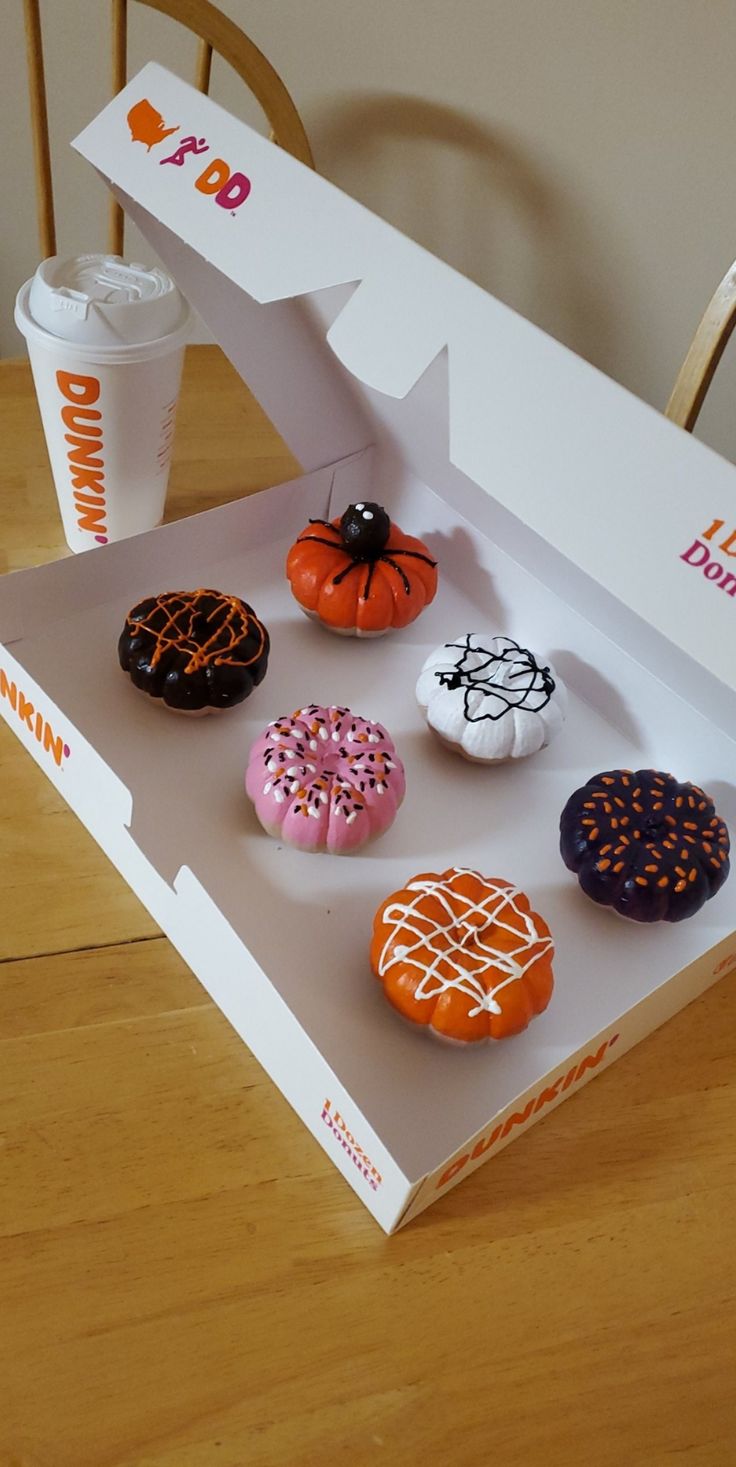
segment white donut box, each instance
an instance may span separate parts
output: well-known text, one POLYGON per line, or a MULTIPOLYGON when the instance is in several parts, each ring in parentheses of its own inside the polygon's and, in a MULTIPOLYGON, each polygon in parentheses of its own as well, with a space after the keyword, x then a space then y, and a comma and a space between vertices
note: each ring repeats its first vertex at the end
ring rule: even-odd
POLYGON ((161 67, 150 64, 84 130, 74 146, 110 183, 280 430, 304 469, 304 477, 254 497, 0 582, 0 712, 159 923, 325 1151, 387 1233, 405 1224, 736 965, 736 877, 691 921, 642 928, 586 901, 558 855, 558 820, 569 793, 605 768, 656 766, 705 786, 736 836, 736 470, 698 442, 161 67), (549 922, 556 944, 556 987, 550 1007, 524 1034, 496 1046, 447 1047, 398 1019, 369 972, 372 915, 382 898, 415 874, 463 864, 516 882, 549 922), (407 766, 407 800, 388 835, 352 858, 305 856, 264 835, 241 787, 248 745, 269 720, 308 701, 341 702, 387 725, 407 766), (268 677, 242 708, 222 719, 177 720, 136 695, 117 667, 115 644, 128 607, 148 593, 207 584, 245 595, 270 627, 273 647, 268 677), (403 528, 426 539, 440 560, 440 588, 434 605, 405 632, 369 642, 332 637, 301 615, 282 573, 286 549, 310 516, 328 517, 357 499, 378 499, 403 528), (431 647, 466 631, 502 631, 553 660, 571 692, 567 726, 551 746, 530 760, 492 768, 470 766, 435 743, 413 699, 417 674, 431 647), (132 140, 126 114, 144 98, 178 131, 163 148, 132 140), (210 158, 237 183, 220 200, 194 185, 210 158), (208 155, 163 168, 160 157, 186 136, 207 140, 208 155))

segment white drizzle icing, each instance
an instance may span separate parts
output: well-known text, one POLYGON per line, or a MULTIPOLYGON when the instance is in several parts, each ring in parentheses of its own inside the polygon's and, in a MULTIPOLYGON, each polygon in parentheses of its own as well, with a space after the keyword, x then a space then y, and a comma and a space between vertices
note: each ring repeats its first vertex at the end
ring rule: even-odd
POLYGON ((395 961, 407 962, 422 972, 421 980, 414 992, 416 1000, 435 999, 450 988, 463 993, 476 1005, 467 1012, 471 1018, 484 1011, 497 1015, 503 1012, 495 996, 511 983, 519 981, 536 961, 553 947, 552 939, 537 933, 533 919, 518 907, 517 898, 523 894, 514 886, 490 888, 477 873, 466 868, 452 868, 446 880, 418 880, 408 883, 407 889, 417 894, 409 903, 393 902, 383 912, 381 922, 393 927, 379 956, 378 971, 382 978, 395 961), (481 940, 494 927, 511 934, 519 945, 514 953, 503 952, 484 946, 481 940), (452 887, 452 879, 466 875, 483 882, 485 889, 482 901, 477 903, 452 887), (418 908, 422 898, 430 893, 448 915, 448 926, 443 926, 418 908), (394 935, 399 927, 408 931, 414 939, 413 944, 401 944, 390 950, 394 935), (429 967, 424 959, 414 963, 412 955, 421 949, 432 954, 429 967), (491 971, 503 974, 501 981, 491 987, 485 985, 491 971), (522 925, 522 932, 503 918, 510 910, 522 925), (449 901, 450 894, 455 903, 464 905, 463 915, 459 920, 449 901), (451 943, 452 928, 464 931, 458 942, 451 943))

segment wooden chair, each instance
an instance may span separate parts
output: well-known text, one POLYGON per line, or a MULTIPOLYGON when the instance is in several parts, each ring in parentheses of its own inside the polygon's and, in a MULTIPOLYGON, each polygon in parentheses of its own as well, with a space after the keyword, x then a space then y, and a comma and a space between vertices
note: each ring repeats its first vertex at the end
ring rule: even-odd
MULTIPOLYGON (((270 125, 272 140, 310 167, 314 167, 310 146, 298 111, 279 75, 252 41, 209 0, 135 0, 176 20, 199 37, 195 85, 206 94, 209 89, 212 55, 217 53, 234 68, 260 104, 270 125)), ((42 259, 57 253, 39 0, 24 0, 29 86, 36 178, 39 239, 42 259)), ((114 95, 127 83, 127 0, 111 0, 112 34, 112 86, 114 95)), ((123 254, 124 213, 119 205, 111 201, 109 247, 112 254, 123 254)))
POLYGON ((691 432, 696 422, 717 367, 736 324, 736 262, 733 263, 716 290, 698 327, 677 379, 666 409, 666 416, 686 430, 691 432))

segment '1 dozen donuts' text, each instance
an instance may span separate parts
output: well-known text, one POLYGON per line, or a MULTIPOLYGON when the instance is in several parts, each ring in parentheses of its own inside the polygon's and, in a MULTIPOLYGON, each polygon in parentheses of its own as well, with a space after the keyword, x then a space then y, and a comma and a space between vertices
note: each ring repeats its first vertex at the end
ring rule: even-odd
POLYGON ((731 597, 736 599, 736 564, 731 570, 727 563, 729 558, 736 561, 736 525, 729 530, 724 519, 716 518, 692 543, 679 557, 687 565, 701 571, 707 580, 731 597), (726 557, 725 561, 718 557, 726 557))

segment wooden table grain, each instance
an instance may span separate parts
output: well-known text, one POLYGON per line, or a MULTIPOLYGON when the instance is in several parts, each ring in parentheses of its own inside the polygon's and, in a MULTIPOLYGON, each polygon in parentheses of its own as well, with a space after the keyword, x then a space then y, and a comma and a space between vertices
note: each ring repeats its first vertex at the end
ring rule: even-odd
MULTIPOLYGON (((736 978, 724 981, 392 1239, 385 1238, 96 846, 5 727, 0 730, 0 1467, 432 1467, 552 1467, 736 1463, 736 978)), ((189 350, 168 505, 173 518, 263 487, 296 471, 289 454, 215 347, 189 350)), ((64 552, 28 367, 7 362, 0 367, 2 570, 38 563, 64 552)))

